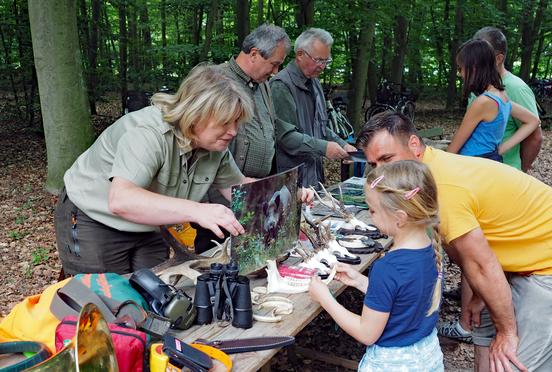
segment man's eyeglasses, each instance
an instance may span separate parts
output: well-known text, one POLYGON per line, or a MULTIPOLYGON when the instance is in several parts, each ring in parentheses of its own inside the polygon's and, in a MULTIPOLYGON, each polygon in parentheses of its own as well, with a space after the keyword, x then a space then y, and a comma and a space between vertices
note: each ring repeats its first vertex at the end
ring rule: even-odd
POLYGON ((332 58, 325 59, 315 58, 314 58, 305 50, 302 51, 314 62, 318 65, 323 65, 327 66, 328 65, 332 62, 332 58))

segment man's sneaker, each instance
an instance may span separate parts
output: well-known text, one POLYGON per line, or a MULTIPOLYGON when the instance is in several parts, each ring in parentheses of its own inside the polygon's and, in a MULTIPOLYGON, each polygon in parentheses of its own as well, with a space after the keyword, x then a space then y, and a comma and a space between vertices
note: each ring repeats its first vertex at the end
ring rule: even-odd
POLYGON ((471 332, 464 329, 463 328, 458 320, 454 320, 456 321, 445 322, 438 325, 437 329, 438 335, 457 340, 462 342, 469 343, 473 343, 471 332))

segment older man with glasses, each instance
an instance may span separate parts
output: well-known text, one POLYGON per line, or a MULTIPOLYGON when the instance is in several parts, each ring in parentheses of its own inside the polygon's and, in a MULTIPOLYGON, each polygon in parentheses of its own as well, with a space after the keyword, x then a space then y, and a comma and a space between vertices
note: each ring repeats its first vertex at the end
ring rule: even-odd
POLYGON ((274 106, 277 118, 276 123, 276 140, 277 144, 276 163, 278 172, 293 168, 302 163, 304 164, 301 174, 301 183, 304 187, 317 186, 319 182, 324 182, 324 177, 322 159, 324 155, 330 159, 344 159, 348 157, 347 151, 356 151, 356 148, 343 140, 327 127, 328 118, 323 90, 318 78, 321 73, 331 61, 331 48, 334 40, 327 31, 316 28, 310 28, 302 33, 295 42, 295 60, 291 62, 271 80, 271 85, 274 106))

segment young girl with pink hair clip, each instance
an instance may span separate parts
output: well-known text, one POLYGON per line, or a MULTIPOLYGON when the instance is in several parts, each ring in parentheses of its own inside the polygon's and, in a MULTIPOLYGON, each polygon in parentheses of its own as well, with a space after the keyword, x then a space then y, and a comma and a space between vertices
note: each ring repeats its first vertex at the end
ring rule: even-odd
POLYGON ((362 315, 354 314, 338 303, 326 285, 318 278, 312 278, 309 291, 313 300, 319 302, 344 331, 367 346, 366 352, 359 365, 358 371, 444 371, 443 356, 440 348, 436 330, 442 289, 442 255, 438 227, 439 221, 436 184, 427 166, 419 162, 407 160, 390 163, 374 169, 368 176, 365 191, 373 222, 381 232, 394 237, 393 245, 385 255, 374 262, 367 277, 346 264, 338 264, 336 279, 365 293, 362 315))

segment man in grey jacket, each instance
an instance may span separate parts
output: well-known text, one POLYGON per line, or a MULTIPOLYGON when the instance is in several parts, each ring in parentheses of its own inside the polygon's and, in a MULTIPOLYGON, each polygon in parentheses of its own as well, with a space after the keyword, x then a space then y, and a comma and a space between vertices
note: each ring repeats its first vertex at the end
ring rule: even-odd
POLYGON ((295 60, 291 62, 271 80, 271 84, 274 106, 276 114, 276 161, 278 173, 304 163, 301 173, 301 186, 306 187, 313 186, 318 187, 319 182, 324 182, 323 164, 322 160, 324 156, 330 159, 344 159, 348 157, 347 151, 356 151, 355 147, 347 143, 327 127, 328 118, 323 90, 318 77, 325 68, 331 61, 331 47, 333 43, 333 39, 327 31, 316 28, 310 28, 302 33, 296 40, 294 49, 296 54, 295 60))

